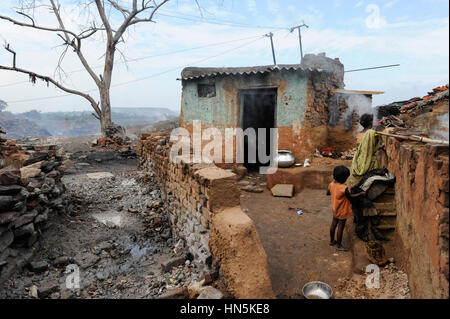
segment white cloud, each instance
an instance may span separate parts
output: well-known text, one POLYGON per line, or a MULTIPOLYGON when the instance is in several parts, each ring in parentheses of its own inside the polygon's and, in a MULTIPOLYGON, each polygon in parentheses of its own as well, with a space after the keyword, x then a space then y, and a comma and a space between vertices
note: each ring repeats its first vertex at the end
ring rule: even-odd
POLYGON ((357 8, 363 5, 364 3, 364 1, 359 1, 355 4, 355 8, 357 8))

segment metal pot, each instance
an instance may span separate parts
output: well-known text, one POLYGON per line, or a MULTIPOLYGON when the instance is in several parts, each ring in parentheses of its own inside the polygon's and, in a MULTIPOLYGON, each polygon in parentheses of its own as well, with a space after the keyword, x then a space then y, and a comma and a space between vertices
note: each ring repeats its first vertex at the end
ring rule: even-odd
POLYGON ((282 168, 286 168, 290 167, 294 164, 295 160, 295 159, 291 152, 287 150, 279 150, 278 152, 275 160, 276 160, 278 167, 282 168))

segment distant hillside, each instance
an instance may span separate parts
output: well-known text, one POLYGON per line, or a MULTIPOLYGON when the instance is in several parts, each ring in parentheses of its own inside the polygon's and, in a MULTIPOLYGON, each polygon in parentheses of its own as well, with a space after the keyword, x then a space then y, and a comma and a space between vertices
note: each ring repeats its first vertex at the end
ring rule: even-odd
POLYGON ((29 136, 51 136, 51 134, 46 130, 42 128, 33 121, 25 119, 19 119, 7 117, 0 113, 0 127, 6 131, 8 137, 15 138, 19 138, 29 136))
MULTIPOLYGON (((94 117, 90 111, 70 112, 39 112, 34 110, 29 112, 19 113, 2 112, 3 116, 9 118, 19 120, 25 120, 29 122, 23 122, 24 136, 36 136, 35 134, 29 135, 25 135, 26 130, 24 124, 30 122, 34 123, 49 135, 57 137, 74 137, 92 134, 100 132, 100 122, 94 117)), ((177 113, 166 108, 114 108, 112 111, 112 118, 115 123, 124 126, 144 125, 167 120, 177 117, 177 113)), ((18 135, 22 129, 18 128, 16 130, 18 135)), ((22 136, 14 136, 17 137, 24 137, 22 136)))

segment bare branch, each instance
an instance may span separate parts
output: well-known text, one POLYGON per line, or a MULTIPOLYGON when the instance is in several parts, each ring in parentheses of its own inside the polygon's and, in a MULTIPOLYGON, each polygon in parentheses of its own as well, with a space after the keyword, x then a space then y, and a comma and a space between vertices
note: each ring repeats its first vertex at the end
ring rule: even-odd
POLYGON ((118 29, 114 36, 114 45, 118 42, 120 38, 123 34, 127 27, 128 27, 134 24, 142 22, 153 22, 152 20, 154 15, 159 8, 169 1, 170 0, 162 0, 159 5, 158 3, 157 5, 155 1, 152 1, 156 4, 153 6, 147 6, 148 2, 143 5, 141 9, 137 9, 132 11, 128 17, 124 21, 118 29), (147 10, 149 9, 153 9, 149 17, 145 19, 141 19, 137 18, 138 14, 147 10))
POLYGON ((120 6, 116 1, 112 0, 107 0, 112 6, 122 14, 125 19, 128 17, 126 16, 130 14, 129 10, 126 9, 120 6))
POLYGON ((121 56, 127 70, 127 71, 129 70, 128 61, 128 60, 123 52, 118 48, 116 48, 117 52, 119 52, 120 56, 121 56))
POLYGON ((83 31, 78 35, 79 39, 84 39, 88 38, 94 34, 98 31, 102 30, 106 30, 105 29, 97 28, 92 28, 83 31), (90 32, 84 35, 83 34, 87 32, 90 32))
POLYGON ((58 60, 58 63, 54 73, 54 77, 57 73, 61 82, 63 79, 62 75, 63 73, 66 77, 67 76, 65 72, 61 66, 63 60, 66 54, 69 47, 70 46, 65 46, 65 48, 61 54, 58 60))
POLYGON ((16 11, 17 13, 22 15, 28 18, 32 21, 32 25, 35 26, 35 23, 33 18, 32 18, 28 15, 22 12, 18 11, 16 11))
POLYGON ((11 53, 13 54, 13 66, 15 69, 16 65, 16 52, 14 50, 10 49, 9 44, 5 44, 5 49, 11 53))
POLYGON ((38 78, 48 83, 50 82, 60 89, 68 93, 69 93, 81 96, 88 100, 91 104, 95 111, 100 115, 101 111, 94 99, 88 94, 81 92, 76 90, 70 89, 62 85, 50 77, 35 73, 31 71, 20 68, 14 67, 9 67, 1 65, 0 66, 0 70, 4 70, 13 71, 26 74, 29 75, 32 80, 32 82, 35 82, 35 79, 38 78))
POLYGON ((53 28, 38 26, 33 23, 33 24, 24 23, 13 19, 9 17, 1 15, 0 14, 0 19, 5 20, 12 22, 12 23, 20 26, 33 28, 46 31, 57 32, 66 32, 77 38, 77 35, 74 33, 70 31, 63 29, 57 28, 53 28))
POLYGON ((76 35, 72 32, 65 29, 59 10, 59 9, 55 4, 54 0, 50 0, 50 1, 52 5, 53 11, 60 25, 60 27, 63 31, 65 36, 66 42, 66 44, 71 45, 75 50, 80 60, 84 67, 93 79, 98 87, 102 86, 100 80, 89 65, 87 61, 81 51, 81 38, 76 35), (68 34, 74 34, 74 38, 78 41, 76 45, 73 41, 70 41, 68 34))

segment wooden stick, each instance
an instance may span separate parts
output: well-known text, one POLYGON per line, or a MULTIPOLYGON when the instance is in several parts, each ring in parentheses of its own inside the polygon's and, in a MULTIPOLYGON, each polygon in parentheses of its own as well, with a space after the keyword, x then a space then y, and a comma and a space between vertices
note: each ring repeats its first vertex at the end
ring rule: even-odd
POLYGON ((405 140, 409 140, 427 143, 431 143, 440 144, 449 145, 449 141, 440 140, 436 140, 428 138, 415 135, 407 136, 403 135, 399 135, 388 133, 378 132, 376 133, 382 135, 386 136, 393 137, 405 140))

